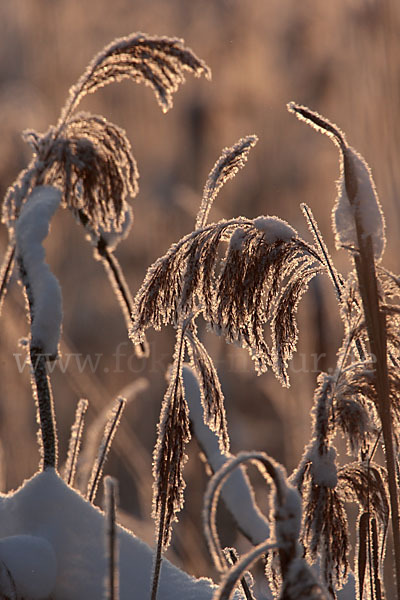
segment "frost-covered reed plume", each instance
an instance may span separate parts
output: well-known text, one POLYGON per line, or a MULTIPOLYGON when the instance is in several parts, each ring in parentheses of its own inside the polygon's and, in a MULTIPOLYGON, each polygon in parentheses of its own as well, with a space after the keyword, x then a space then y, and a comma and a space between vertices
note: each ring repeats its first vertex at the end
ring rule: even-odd
POLYGON ((25 290, 29 320, 33 394, 37 402, 41 436, 41 470, 15 492, 0 496, 0 596, 7 598, 84 600, 143 598, 210 600, 245 597, 250 600, 261 598, 285 600, 340 600, 353 577, 357 583, 354 600, 385 598, 383 566, 389 529, 392 538, 398 600, 400 600, 400 555, 398 485, 400 431, 399 314, 400 278, 382 267, 385 244, 385 222, 370 170, 362 157, 349 146, 343 133, 320 115, 291 102, 289 110, 330 137, 340 149, 341 172, 332 222, 337 247, 349 251, 355 267, 345 278, 336 269, 310 207, 302 206, 313 240, 304 240, 290 224, 276 216, 239 217, 208 223, 209 212, 224 184, 244 166, 258 138, 252 134, 225 148, 208 176, 193 229, 176 242, 150 267, 134 300, 113 249, 128 235, 134 219, 129 202, 137 193, 138 170, 125 132, 101 116, 76 112, 82 97, 111 82, 128 79, 151 86, 163 111, 172 107, 172 97, 187 73, 209 76, 209 68, 177 39, 136 34, 115 41, 96 56, 71 91, 58 122, 44 134, 24 133, 33 150, 33 159, 7 192, 2 213, 11 237, 0 275, 0 305, 4 298, 14 263, 25 290), (102 262, 117 296, 134 346, 147 353, 146 330, 172 324, 176 331, 176 342, 158 426, 153 465, 154 484, 153 507, 157 539, 155 552, 116 523, 117 485, 106 479, 106 517, 94 505, 105 462, 126 401, 119 397, 109 414, 100 416, 84 446, 83 467, 78 460, 88 402, 78 402, 63 479, 59 475, 56 425, 48 365, 57 358, 62 326, 61 287, 45 261, 44 241, 49 232, 51 218, 60 206, 71 210, 93 246, 95 258, 102 262), (319 375, 314 396, 311 437, 292 475, 263 452, 231 454, 224 396, 215 366, 199 333, 198 320, 202 319, 211 331, 247 350, 259 375, 270 369, 283 386, 289 387, 289 366, 298 340, 297 308, 313 277, 326 273, 334 286, 345 333, 334 370, 319 375), (218 588, 208 580, 197 580, 172 566, 163 556, 184 501, 186 445, 195 434, 213 475, 204 499, 204 530, 211 556, 222 579, 218 588), (253 547, 241 558, 235 548, 224 549, 219 538, 216 507, 221 496, 238 527, 253 547), (269 487, 270 510, 259 510, 244 464, 256 463, 269 487), (356 558, 352 565, 346 505, 349 501, 358 505, 356 558), (338 463, 336 446, 339 433, 346 440, 349 460, 338 463), (264 567, 263 581, 253 581, 248 571, 258 559, 264 567), (75 478, 86 489, 86 498, 73 489, 75 478), (385 450, 385 466, 379 462, 378 446, 385 450))
MULTIPOLYGON (((77 219, 84 227, 93 245, 96 257, 102 261, 118 298, 127 324, 133 307, 131 293, 113 251, 118 243, 128 234, 133 220, 131 207, 128 203, 138 192, 138 173, 129 142, 124 131, 101 116, 75 112, 83 97, 110 83, 127 79, 144 83, 152 88, 164 113, 172 106, 172 95, 184 81, 184 72, 209 76, 209 68, 177 39, 134 34, 111 43, 94 58, 78 81, 71 89, 56 126, 51 126, 44 135, 33 131, 26 131, 23 138, 32 146, 33 154, 31 162, 8 190, 2 208, 2 218, 9 231, 10 242, 1 271, 0 308, 8 285, 16 251, 19 273, 27 294, 31 321, 31 356, 43 441, 43 466, 57 467, 57 444, 50 384, 46 372, 45 360, 57 357, 62 317, 60 286, 44 261, 44 252, 41 243, 48 233, 50 219, 60 204, 72 210, 77 219)), ((145 339, 140 347, 145 351, 145 339)))
MULTIPOLYGON (((41 470, 18 490, 0 497, 1 526, 0 531, 0 594, 2 598, 97 600, 102 597, 115 600, 132 598, 132 590, 140 598, 150 596, 152 553, 149 547, 116 524, 116 483, 106 480, 106 517, 93 505, 105 462, 126 401, 121 397, 106 419, 103 437, 98 451, 93 453, 89 439, 86 454, 94 463, 89 470, 86 499, 73 488, 76 473, 80 481, 78 460, 88 400, 79 401, 73 426, 63 480, 58 473, 58 449, 56 425, 48 365, 58 357, 63 315, 60 285, 45 261, 43 242, 49 232, 51 219, 60 206, 71 210, 93 246, 95 258, 102 261, 120 303, 125 321, 128 325, 133 307, 132 295, 113 251, 128 234, 133 222, 133 214, 129 202, 138 192, 138 173, 129 142, 124 131, 101 116, 76 112, 82 97, 112 82, 127 79, 151 86, 164 113, 171 107, 173 94, 184 81, 185 72, 210 77, 209 69, 180 39, 135 34, 115 41, 101 51, 92 61, 70 93, 57 124, 41 135, 30 130, 23 135, 34 151, 31 162, 8 190, 3 204, 2 217, 8 228, 10 241, 0 273, 0 307, 4 299, 14 265, 25 290, 30 328, 30 349, 33 394, 37 403, 41 445, 41 470)), ((165 561, 159 593, 165 599, 175 597, 177 588, 183 596, 210 599, 215 588, 209 580, 196 580, 165 561)), ((143 338, 141 352, 146 351, 146 344, 143 338)))
MULTIPOLYGON (((206 224, 211 204, 242 150, 245 159, 249 148, 243 140, 222 154, 207 182, 194 230, 181 239, 150 267, 135 300, 131 337, 135 344, 141 343, 148 328, 171 324, 176 328, 177 338, 169 385, 162 406, 155 456, 155 516, 158 521, 159 559, 170 538, 172 521, 182 506, 184 485, 182 467, 186 459, 184 449, 189 437, 190 408, 185 392, 183 364, 186 354, 199 382, 205 422, 216 435, 205 434, 196 415, 192 424, 212 468, 222 468, 216 478, 228 471, 229 447, 222 392, 212 361, 198 335, 196 319, 201 317, 215 333, 247 349, 259 374, 271 368, 282 384, 289 387, 288 366, 296 347, 298 331, 295 315, 301 297, 314 275, 326 273, 334 285, 345 333, 334 374, 321 373, 315 393, 313 415, 313 436, 289 481, 300 492, 298 529, 292 528, 293 550, 290 560, 281 560, 288 548, 278 534, 278 512, 270 514, 272 535, 241 563, 233 566, 216 598, 227 598, 244 571, 258 557, 267 556, 269 582, 265 589, 278 598, 335 598, 353 569, 358 583, 357 598, 384 598, 383 563, 390 514, 398 595, 400 599, 400 570, 398 504, 399 385, 398 366, 399 278, 381 266, 385 244, 384 217, 369 168, 363 158, 347 144, 344 133, 316 113, 291 103, 288 109, 332 138, 341 150, 341 173, 332 221, 337 247, 346 249, 354 259, 355 269, 345 278, 337 271, 309 206, 301 206, 315 243, 302 239, 294 228, 276 216, 242 217, 206 224), (350 543, 345 502, 358 504, 358 551, 354 567, 350 567, 350 543), (335 440, 338 431, 347 441, 348 451, 355 461, 338 467, 335 440), (386 468, 373 461, 379 444, 385 449, 386 468), (265 332, 267 324, 272 332, 268 343, 265 332), (314 576, 307 565, 314 565, 314 576), (226 249, 221 261, 221 248, 226 249)), ((218 569, 226 569, 226 558, 219 545, 215 524, 207 524, 209 515, 216 513, 210 501, 206 510, 206 531, 218 569)), ((155 599, 159 566, 156 560, 153 589, 155 599)), ((247 509, 256 516, 255 507, 247 509)))

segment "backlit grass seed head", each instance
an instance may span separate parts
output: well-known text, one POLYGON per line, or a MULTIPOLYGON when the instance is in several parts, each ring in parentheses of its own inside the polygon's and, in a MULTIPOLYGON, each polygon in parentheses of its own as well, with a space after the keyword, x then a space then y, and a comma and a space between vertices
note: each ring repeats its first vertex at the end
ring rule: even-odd
POLYGON ((185 80, 184 75, 185 71, 191 73, 197 77, 204 75, 209 79, 212 73, 205 62, 198 58, 190 48, 184 46, 183 40, 175 38, 152 36, 142 33, 134 33, 128 36, 117 39, 103 49, 92 61, 75 86, 71 87, 70 96, 62 114, 62 121, 74 110, 84 96, 110 83, 129 79, 137 83, 143 83, 153 89, 157 100, 164 113, 172 107, 172 96, 185 80))
POLYGON ((337 486, 338 482, 336 460, 336 451, 332 444, 332 440, 334 433, 333 424, 331 418, 334 383, 332 377, 322 373, 319 377, 314 399, 313 416, 313 436, 305 451, 299 466, 291 478, 293 484, 297 486, 303 497, 304 507, 303 532, 302 537, 306 555, 313 563, 320 557, 323 579, 328 588, 333 588, 337 584, 345 582, 348 565, 348 556, 349 546, 347 517, 342 499, 338 493, 337 486))
POLYGON ((365 449, 377 434, 378 430, 378 423, 377 414, 373 400, 375 393, 372 381, 373 373, 370 369, 371 365, 364 365, 359 364, 342 372, 338 378, 335 390, 333 418, 334 422, 341 430, 345 437, 350 453, 356 455, 361 449, 365 449))
POLYGON ((96 232, 100 227, 106 230, 122 228, 123 217, 128 209, 127 201, 135 197, 138 190, 138 173, 135 161, 131 153, 131 147, 124 131, 100 116, 79 113, 67 123, 59 137, 55 140, 47 154, 43 179, 62 188, 64 205, 83 213, 96 232))
MULTIPOLYGON (((378 411, 378 397, 376 389, 376 376, 374 363, 367 363, 357 365, 352 369, 347 370, 344 377, 339 380, 338 389, 337 393, 339 398, 353 398, 368 410, 368 413, 372 421, 371 426, 372 431, 374 426, 378 421, 375 416, 378 411)), ((400 439, 397 433, 400 426, 400 379, 397 367, 389 364, 388 374, 389 382, 389 393, 391 413, 394 425, 394 433, 395 441, 399 447, 400 439)))
POLYGON ((154 494, 153 499, 153 515, 158 526, 159 534, 159 541, 164 549, 168 546, 171 535, 171 526, 183 504, 183 493, 185 486, 183 475, 183 467, 187 457, 184 450, 186 443, 190 440, 189 419, 189 412, 185 396, 182 376, 183 354, 184 345, 182 329, 177 334, 174 356, 173 366, 171 370, 169 384, 163 402, 158 427, 158 435, 153 457, 154 494))
POLYGON ((298 302, 310 279, 316 273, 315 266, 319 259, 314 249, 296 236, 296 232, 286 223, 274 217, 260 217, 254 221, 241 218, 218 222, 191 233, 172 246, 165 255, 150 267, 143 284, 136 297, 131 336, 134 343, 140 343, 147 327, 158 329, 164 324, 176 324, 181 317, 186 317, 199 310, 213 331, 225 336, 227 341, 236 343, 248 349, 260 373, 272 365, 277 376, 287 385, 287 364, 293 353, 297 338, 295 315, 298 302), (265 340, 264 327, 268 322, 273 328, 273 345, 271 351, 265 340), (221 242, 229 242, 226 252, 221 264, 218 251, 221 242))
POLYGON ((185 80, 184 73, 188 72, 198 77, 202 75, 211 76, 208 66, 178 39, 135 33, 114 41, 103 49, 91 62, 76 84, 71 89, 56 126, 51 126, 45 134, 39 134, 33 131, 25 131, 24 138, 31 146, 34 153, 29 165, 19 176, 7 192, 2 210, 2 218, 12 233, 14 220, 18 217, 21 206, 34 186, 44 183, 62 187, 64 202, 74 209, 83 210, 95 231, 101 226, 105 231, 120 225, 120 220, 125 208, 125 202, 136 195, 138 174, 125 132, 101 117, 84 114, 74 114, 81 100, 87 95, 108 84, 128 79, 151 87, 164 113, 171 108, 173 95, 185 80))
POLYGON ((306 554, 313 563, 319 556, 323 578, 328 588, 334 589, 344 584, 347 578, 349 563, 349 554, 350 547, 347 516, 343 501, 336 489, 315 484, 310 480, 304 490, 304 531, 303 542, 306 550, 306 554))
POLYGON ((340 428, 343 433, 347 443, 347 448, 350 455, 357 456, 362 449, 366 448, 368 444, 378 432, 377 427, 367 409, 359 399, 341 393, 336 396, 334 407, 334 420, 336 425, 340 428))
POLYGON ((254 147, 258 140, 257 136, 253 135, 249 135, 239 140, 236 144, 231 147, 225 148, 210 173, 208 177, 204 188, 202 200, 195 224, 195 230, 205 226, 207 222, 209 212, 213 202, 226 181, 233 178, 241 167, 243 168, 248 158, 250 150, 254 147))
POLYGON ((373 462, 356 462, 345 465, 338 470, 338 490, 340 494, 346 502, 353 502, 358 504, 361 511, 370 512, 378 521, 381 531, 386 531, 390 515, 387 485, 387 476, 385 470, 381 467, 373 462))
POLYGON ((185 339, 186 345, 190 359, 190 363, 196 374, 199 384, 202 406, 203 406, 205 423, 218 435, 220 448, 221 452, 225 453, 229 451, 229 439, 224 402, 224 397, 218 375, 217 371, 205 347, 201 342, 193 328, 185 330, 185 339))

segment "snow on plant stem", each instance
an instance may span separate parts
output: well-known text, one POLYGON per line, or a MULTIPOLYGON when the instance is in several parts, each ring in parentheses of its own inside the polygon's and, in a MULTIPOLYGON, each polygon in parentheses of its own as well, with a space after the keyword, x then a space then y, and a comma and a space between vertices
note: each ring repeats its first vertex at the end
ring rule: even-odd
POLYGON ((32 319, 31 328, 31 347, 41 348, 42 353, 53 357, 57 356, 62 320, 62 299, 60 286, 57 279, 51 272, 49 267, 45 262, 45 251, 41 243, 48 236, 50 220, 61 203, 61 191, 51 186, 38 186, 32 192, 23 207, 17 222, 16 233, 17 254, 31 306, 32 319))
MULTIPOLYGON (((243 466, 233 471, 222 487, 221 494, 224 502, 243 534, 250 539, 255 546, 269 538, 270 530, 268 520, 260 511, 255 501, 255 497, 251 484, 243 466)), ((213 472, 217 472, 225 463, 234 458, 232 454, 221 452, 218 436, 204 422, 204 409, 201 402, 199 387, 197 379, 193 372, 188 366, 184 364, 183 371, 183 380, 185 388, 185 395, 189 408, 189 417, 193 427, 194 434, 213 472)))
POLYGON ((374 256, 375 260, 380 260, 383 254, 386 242, 384 217, 370 169, 363 157, 347 143, 345 135, 339 128, 317 113, 292 102, 288 106, 288 110, 320 132, 326 134, 339 148, 341 152, 340 173, 338 184, 338 196, 332 212, 332 222, 337 248, 344 247, 358 249, 361 235, 365 244, 368 237, 371 237, 374 256))

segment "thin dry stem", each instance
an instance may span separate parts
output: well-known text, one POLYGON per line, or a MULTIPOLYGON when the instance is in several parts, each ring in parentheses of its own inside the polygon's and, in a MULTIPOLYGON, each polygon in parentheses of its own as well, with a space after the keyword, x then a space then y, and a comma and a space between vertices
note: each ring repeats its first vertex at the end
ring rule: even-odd
POLYGON ((15 250, 15 245, 9 242, 3 261, 2 265, 0 269, 0 316, 2 311, 2 307, 7 290, 9 281, 12 274, 14 264, 15 250))
POLYGON ((118 398, 116 406, 110 411, 104 431, 103 438, 99 448, 98 456, 93 466, 88 485, 86 497, 89 502, 93 502, 95 498, 100 480, 102 476, 106 460, 111 447, 112 442, 119 424, 121 416, 126 404, 126 400, 123 398, 118 398))
POLYGON ((73 486, 76 472, 76 467, 79 455, 84 424, 84 419, 88 406, 88 401, 85 399, 80 399, 78 403, 75 415, 75 419, 71 431, 68 450, 67 459, 64 470, 64 478, 69 486, 73 486))

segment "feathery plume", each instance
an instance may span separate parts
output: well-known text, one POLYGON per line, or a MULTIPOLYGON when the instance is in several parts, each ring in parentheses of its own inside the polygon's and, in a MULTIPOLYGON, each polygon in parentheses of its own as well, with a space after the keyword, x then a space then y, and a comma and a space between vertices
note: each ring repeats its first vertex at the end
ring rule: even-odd
POLYGON ((191 233, 172 246, 167 253, 150 267, 135 300, 135 309, 132 317, 131 340, 136 344, 142 341, 146 329, 151 326, 159 330, 163 324, 177 324, 180 317, 185 318, 199 311, 216 333, 225 335, 227 341, 236 343, 248 349, 258 371, 263 373, 270 365, 284 384, 288 384, 287 373, 287 364, 294 350, 297 339, 297 329, 294 316, 301 293, 306 289, 309 279, 317 273, 316 266, 320 260, 314 248, 306 244, 287 223, 275 217, 260 217, 252 221, 241 218, 216 223, 191 233), (273 331, 273 349, 269 349, 264 337, 264 325, 269 322, 273 331), (218 249, 221 241, 230 242, 220 268, 218 249))
POLYGON ((224 403, 224 397, 218 375, 212 360, 205 347, 200 341, 193 327, 185 329, 185 339, 187 348, 190 358, 190 363, 196 374, 200 389, 201 401, 203 408, 204 422, 218 435, 220 448, 223 453, 229 451, 229 437, 227 429, 226 417, 224 403))
POLYGON ((237 143, 230 147, 225 148, 209 174, 203 192, 202 201, 197 216, 195 224, 195 229, 200 229, 206 226, 210 209, 220 190, 226 181, 233 178, 239 170, 244 167, 247 161, 250 150, 254 147, 258 140, 257 135, 250 135, 240 139, 237 143))
POLYGON ((136 163, 131 153, 131 147, 124 131, 101 116, 84 113, 78 113, 66 123, 61 133, 56 136, 43 155, 40 143, 35 142, 34 146, 39 159, 42 163, 43 175, 43 182, 59 187, 63 192, 63 203, 75 211, 81 211, 89 222, 92 229, 98 234, 100 227, 106 231, 114 229, 121 230, 128 207, 127 200, 135 197, 138 190, 137 182, 138 174, 136 163))
POLYGON ((345 465, 338 470, 338 490, 342 497, 348 502, 356 502, 360 507, 362 511, 370 513, 377 518, 382 530, 385 531, 388 525, 390 513, 387 486, 387 476, 384 470, 378 465, 372 462, 363 461, 365 462, 356 462, 345 465))
POLYGON ((75 86, 71 88, 69 98, 63 110, 60 121, 64 122, 75 109, 83 97, 110 83, 129 79, 137 83, 144 83, 152 88, 159 104, 164 112, 168 111, 172 106, 172 95, 185 80, 184 71, 190 72, 197 77, 204 75, 209 79, 211 75, 210 70, 206 64, 194 54, 190 48, 184 46, 183 40, 173 38, 152 36, 142 33, 135 33, 128 36, 114 40, 99 53, 91 62, 88 67, 75 86))

